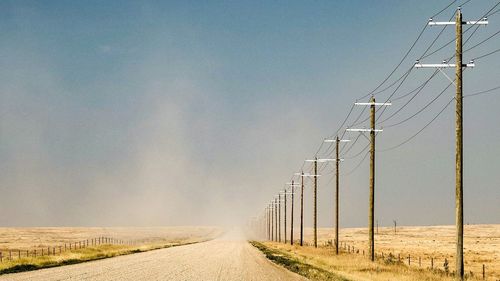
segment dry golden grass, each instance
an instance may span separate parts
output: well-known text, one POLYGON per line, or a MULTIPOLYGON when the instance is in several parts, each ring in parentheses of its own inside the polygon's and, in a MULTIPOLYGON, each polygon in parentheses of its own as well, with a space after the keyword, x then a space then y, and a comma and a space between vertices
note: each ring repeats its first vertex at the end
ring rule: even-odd
POLYGON ((0 250, 5 251, 10 249, 21 250, 58 246, 66 243, 75 242, 98 237, 110 237, 122 240, 136 240, 141 243, 162 242, 162 241, 171 242, 180 241, 187 242, 191 239, 197 239, 219 233, 220 230, 212 227, 25 227, 16 227, 14 228, 0 228, 0 250))
MULTIPOLYGON (((3 260, 0 264, 0 273, 16 272, 75 263, 133 253, 199 242, 215 238, 222 233, 221 229, 210 227, 160 227, 138 228, 94 228, 54 227, 48 228, 0 228, 0 250, 4 253, 3 260), (59 246, 97 237, 110 237, 126 241, 135 240, 133 245, 111 245, 107 244, 65 251, 61 253, 56 248, 56 255, 46 255, 33 257, 32 250, 59 246), (12 260, 7 259, 9 250, 14 250, 12 260), (30 250, 30 257, 26 257, 25 250, 30 250), (21 258, 18 258, 17 250, 21 250, 21 258)), ((37 254, 40 255, 40 249, 37 254)))
MULTIPOLYGON (((398 227, 396 236, 392 227, 379 227, 379 233, 375 235, 376 242, 375 247, 377 253, 386 255, 391 253, 397 257, 399 253, 406 264, 409 253, 412 258, 412 267, 419 267, 418 258, 421 258, 422 269, 430 266, 432 256, 434 260, 434 266, 443 269, 444 258, 448 259, 450 271, 455 269, 455 230, 454 226, 423 226, 421 227, 398 227)), ((492 280, 500 280, 500 225, 466 225, 464 233, 465 272, 478 276, 482 274, 482 264, 486 265, 486 275, 492 280)), ((340 230, 340 240, 357 249, 367 252, 368 244, 368 233, 366 228, 348 228, 340 230)), ((333 228, 319 228, 318 233, 319 244, 323 245, 334 238, 333 228)), ((312 244, 312 228, 306 228, 304 235, 307 242, 312 244)), ((294 237, 299 237, 297 232, 294 237)))
MULTIPOLYGON (((334 256, 331 248, 322 247, 316 248, 309 246, 301 247, 296 245, 292 246, 281 243, 267 242, 263 244, 271 249, 277 250, 285 256, 287 255, 301 263, 307 264, 313 266, 322 270, 330 272, 347 280, 363 280, 384 281, 388 280, 409 281, 450 281, 454 279, 450 276, 447 276, 442 272, 416 268, 398 264, 387 263, 381 260, 374 262, 370 262, 367 258, 360 255, 349 254, 343 253, 338 256, 334 256)), ((321 277, 313 280, 323 280, 321 277)), ((334 278, 330 280, 340 280, 334 278)), ((480 280, 472 278, 471 280, 480 280)))

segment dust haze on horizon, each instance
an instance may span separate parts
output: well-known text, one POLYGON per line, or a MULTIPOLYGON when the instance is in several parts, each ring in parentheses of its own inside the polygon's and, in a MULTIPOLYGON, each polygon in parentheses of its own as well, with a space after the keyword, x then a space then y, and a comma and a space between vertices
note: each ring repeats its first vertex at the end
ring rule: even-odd
MULTIPOLYGON (((149 0, 144 3, 83 1, 72 5, 62 1, 48 3, 5 1, 0 4, 0 173, 0 226, 157 226, 180 225, 242 225, 252 216, 257 215, 300 167, 304 159, 312 157, 322 139, 335 132, 355 99, 375 87, 397 63, 430 15, 441 8, 444 3, 429 0, 412 3, 383 2, 371 8, 361 1, 321 1, 311 6, 297 1, 289 4, 246 1, 235 3, 172 2, 161 4, 149 0), (384 12, 372 25, 363 17, 384 12)), ((451 107, 417 138, 400 149, 377 155, 377 217, 382 225, 390 225, 395 218, 400 225, 452 224, 454 220, 454 117, 451 107)), ((500 223, 500 178, 498 174, 500 103, 499 95, 493 94, 465 100, 465 223, 500 223)), ((365 162, 356 172, 342 179, 342 226, 365 226, 367 213, 368 169, 365 162)), ((466 91, 475 92, 497 86, 495 71, 500 61, 498 56, 477 63, 476 69, 464 73, 466 91)), ((404 125, 385 130, 377 140, 377 148, 393 146, 419 129, 448 101, 443 99, 427 113, 404 125)), ((326 184, 330 177, 326 172, 319 185, 320 227, 332 225, 333 183, 326 184)), ((416 111, 444 87, 448 80, 439 76, 398 120, 416 111)), ((466 18, 476 18, 494 2, 471 1, 475 6, 463 7, 466 18)), ((490 25, 479 32, 476 41, 499 29, 500 17, 491 17, 490 25)), ((430 74, 417 71, 401 92, 411 90, 430 74)), ((311 193, 306 189, 306 225, 310 224, 311 193)), ((429 43, 438 31, 429 29, 422 40, 429 43)), ((430 58, 438 62, 452 50, 448 49, 430 58)), ((484 53, 500 42, 498 38, 489 48, 479 49, 474 55, 484 53)), ((346 162, 342 169, 351 170, 358 161, 346 162)), ((357 153, 364 144, 352 149, 357 153)), ((410 56, 404 68, 415 58, 410 56)))

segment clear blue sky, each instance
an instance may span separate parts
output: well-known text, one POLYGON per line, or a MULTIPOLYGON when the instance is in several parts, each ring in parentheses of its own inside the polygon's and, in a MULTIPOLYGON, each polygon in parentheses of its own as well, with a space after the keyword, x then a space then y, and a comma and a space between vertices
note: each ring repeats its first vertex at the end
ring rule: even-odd
MULTIPOLYGON (((355 100, 375 87, 398 63, 430 16, 445 6, 451 1, 383 1, 1 1, 0 6, 0 131, 0 225, 153 225, 238 223, 259 212, 302 164, 303 159, 312 157, 323 138, 335 132, 355 100)), ((452 224, 454 219, 454 116, 450 106, 439 119, 414 140, 399 149, 377 155, 377 216, 383 225, 397 219, 403 224, 452 224)), ((465 221, 472 223, 500 223, 500 202, 498 167, 500 132, 496 127, 499 122, 500 94, 471 97, 465 104, 465 221)), ((350 226, 366 225, 368 170, 365 162, 353 173, 342 178, 343 225, 350 226)), ((420 115, 403 125, 385 130, 378 139, 377 147, 382 149, 400 143, 427 123, 454 94, 452 89, 420 115)), ((470 93, 498 86, 499 53, 477 62, 477 68, 465 73, 465 92, 470 93)), ((391 121, 399 121, 417 111, 447 85, 446 77, 440 75, 391 121)), ((327 167, 320 182, 320 225, 331 225, 333 189, 327 167)), ((439 32, 440 28, 429 28, 393 78, 399 77, 425 49, 439 32)), ((473 0, 463 8, 465 18, 475 20, 497 2, 473 0)), ((490 25, 480 28, 468 44, 475 44, 500 29, 499 13, 490 17, 490 25)), ((430 76, 430 70, 415 70, 397 94, 408 92, 430 76)), ((499 35, 463 56, 467 60, 499 47, 499 35)), ((438 62, 454 53, 452 45, 428 58, 425 62, 438 62)), ((434 48, 453 38, 453 28, 443 31, 434 48)), ((343 163, 344 171, 352 170, 362 156, 343 163)), ((435 20, 448 20, 459 1, 435 20)), ((402 99, 386 112, 385 118, 400 108, 407 99, 402 99)), ((351 151, 352 156, 366 145, 362 138, 351 151)), ((387 98, 391 91, 380 93, 380 99, 387 98)))

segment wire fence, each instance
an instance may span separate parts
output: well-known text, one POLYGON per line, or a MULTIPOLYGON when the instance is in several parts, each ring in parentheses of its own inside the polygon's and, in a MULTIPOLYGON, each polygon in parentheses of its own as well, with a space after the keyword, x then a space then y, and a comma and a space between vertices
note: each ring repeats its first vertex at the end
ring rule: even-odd
POLYGON ((47 256, 55 256, 69 251, 73 251, 93 247, 97 247, 107 245, 128 245, 130 246, 138 244, 139 240, 124 240, 111 237, 103 237, 99 237, 72 242, 62 244, 54 246, 40 247, 35 247, 31 249, 14 249, 0 250, 0 263, 10 261, 19 260, 25 258, 33 258, 47 256))
MULTIPOLYGON (((398 253, 389 251, 387 252, 375 252, 375 259, 384 262, 385 264, 404 265, 414 268, 419 268, 429 270, 433 272, 449 276, 455 274, 451 271, 449 259, 445 257, 437 258, 430 256, 423 257, 409 253, 398 253)), ((340 242, 339 247, 339 252, 346 254, 352 254, 364 256, 370 254, 364 249, 356 248, 352 245, 345 242, 340 242)), ((488 276, 486 264, 482 263, 480 267, 481 268, 479 272, 470 270, 466 273, 466 278, 478 278, 482 280, 487 280, 488 277, 492 277, 494 281, 497 280, 495 276, 488 276)), ((324 241, 322 246, 334 248, 334 241, 329 240, 325 242, 324 241)), ((303 244, 307 246, 313 245, 309 242, 303 244)))

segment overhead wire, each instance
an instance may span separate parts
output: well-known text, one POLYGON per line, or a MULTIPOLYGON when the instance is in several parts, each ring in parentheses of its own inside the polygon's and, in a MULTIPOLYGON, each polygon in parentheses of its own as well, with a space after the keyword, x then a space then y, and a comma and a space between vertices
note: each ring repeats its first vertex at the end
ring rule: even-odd
POLYGON ((432 124, 451 103, 455 98, 452 98, 441 110, 438 114, 433 117, 427 124, 413 135, 404 141, 399 144, 395 146, 390 147, 385 149, 380 149, 377 151, 384 152, 396 149, 402 146, 407 143, 413 139, 417 136, 431 124, 432 124))
MULTIPOLYGON (((427 23, 422 29, 408 50, 403 57, 396 66, 389 74, 376 88, 371 91, 366 95, 358 99, 361 99, 373 94, 377 94, 382 92, 388 89, 397 84, 397 82, 403 79, 396 90, 392 93, 390 97, 392 97, 406 79, 411 72, 412 68, 408 69, 403 75, 393 82, 387 87, 381 90, 379 90, 393 75, 402 64, 416 45, 422 36, 427 27, 427 23)), ((339 132, 346 123, 352 113, 354 108, 354 104, 353 104, 346 117, 342 123, 339 127, 334 135, 338 135, 339 132)), ((452 5, 458 1, 454 0, 449 3, 448 5, 432 16, 433 17, 437 16, 446 10, 452 5)), ((357 122, 361 117, 366 110, 366 107, 364 107, 360 114, 353 123, 353 124, 357 122)), ((316 152, 315 155, 316 157, 324 145, 324 142, 322 142, 316 152)), ((299 170, 303 172, 306 162, 303 162, 299 170)), ((462 6, 466 4, 472 0, 466 0, 462 5, 462 6)), ((352 145, 347 149, 346 153, 351 150, 353 146, 352 145)), ((342 138, 345 135, 346 131, 344 130, 342 134, 342 138)), ((359 135, 353 143, 354 145, 359 138, 359 135)), ((346 143, 341 150, 344 150, 347 145, 346 143)), ((327 150, 329 151, 332 146, 331 144, 327 150)), ((290 178, 292 179, 296 176, 294 175, 290 178)), ((493 9, 490 9, 489 13, 493 9)), ((496 11, 490 14, 498 12, 496 11)), ((432 42, 431 46, 434 44, 432 42)), ((495 51, 491 53, 498 52, 495 51)), ((363 159, 367 157, 365 156, 363 159)))

